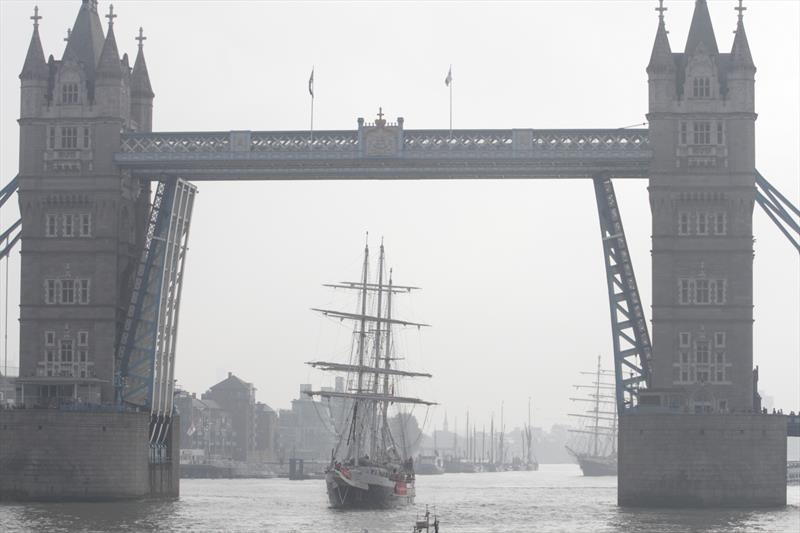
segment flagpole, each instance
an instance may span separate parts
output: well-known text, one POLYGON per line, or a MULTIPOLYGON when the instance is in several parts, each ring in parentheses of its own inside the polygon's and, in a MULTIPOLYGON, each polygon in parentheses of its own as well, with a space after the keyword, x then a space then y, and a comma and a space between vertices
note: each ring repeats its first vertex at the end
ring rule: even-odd
POLYGON ((314 120, 313 122, 314 114, 314 97, 312 93, 311 100, 310 125, 310 140, 311 144, 310 147, 313 148, 313 128, 314 120))
MULTIPOLYGON (((449 89, 449 137, 452 141, 452 129, 453 131, 452 122, 452 91, 453 87, 452 76, 448 85, 449 89)), ((449 74, 452 70, 452 64, 450 67, 449 74)))
POLYGON ((311 97, 310 108, 310 143, 309 148, 313 150, 313 143, 314 109, 314 90, 313 86, 314 82, 314 68, 312 65, 312 72, 309 81, 309 92, 311 97))

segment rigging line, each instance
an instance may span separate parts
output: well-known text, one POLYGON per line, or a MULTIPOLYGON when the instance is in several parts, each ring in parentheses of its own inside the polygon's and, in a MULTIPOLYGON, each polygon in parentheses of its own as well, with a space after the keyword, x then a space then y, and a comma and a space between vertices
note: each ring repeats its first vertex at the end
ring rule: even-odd
MULTIPOLYGON (((326 431, 332 435, 336 437, 335 427, 332 417, 327 423, 323 418, 318 409, 318 404, 321 404, 322 402, 313 401, 315 413, 317 414, 319 420, 323 425, 326 431)), ((328 409, 329 413, 331 412, 330 405, 330 399, 328 399, 328 409)))
MULTIPOLYGON (((431 406, 427 406, 424 420, 421 428, 416 440, 411 447, 412 449, 417 447, 421 441, 424 434, 424 429, 427 423, 428 418, 430 409, 431 406)), ((413 406, 412 410, 417 406, 413 406)))
MULTIPOLYGON (((5 291, 4 295, 5 299, 4 322, 4 347, 3 351, 4 355, 4 375, 7 375, 8 359, 8 311, 9 289, 9 266, 10 253, 5 256, 5 291)), ((6 236, 6 249, 8 246, 10 236, 6 236)))
POLYGON ((616 129, 626 129, 636 127, 644 126, 648 125, 648 122, 642 122, 644 123, 639 123, 630 125, 628 126, 624 126, 616 129))
MULTIPOLYGON (((3 329, 6 340, 7 338, 8 323, 7 319, 8 301, 8 262, 10 253, 5 255, 6 275, 5 277, 4 296, 6 302, 4 314, 4 322, 3 329)), ((4 343, 3 356, 3 375, 7 377, 8 369, 8 362, 7 339, 4 343)), ((8 248, 8 238, 11 234, 6 234, 6 243, 5 248, 8 248)), ((2 224, 2 212, 0 212, 0 227, 2 224)))

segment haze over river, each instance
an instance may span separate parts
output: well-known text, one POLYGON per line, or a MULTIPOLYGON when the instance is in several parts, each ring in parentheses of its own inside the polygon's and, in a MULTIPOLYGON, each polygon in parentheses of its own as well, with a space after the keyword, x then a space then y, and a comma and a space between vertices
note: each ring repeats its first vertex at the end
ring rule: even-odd
POLYGON ((653 531, 664 532, 705 531, 800 531, 800 486, 788 486, 789 505, 784 509, 760 510, 663 510, 623 509, 616 507, 616 477, 584 478, 575 465, 543 465, 539 472, 521 472, 419 476, 417 483, 417 507, 385 511, 340 511, 329 509, 323 480, 291 481, 283 479, 251 480, 182 480, 181 499, 174 501, 145 501, 122 503, 0 505, 0 531, 223 531, 314 532, 380 533, 409 532, 417 511, 423 512, 426 503, 435 507, 441 517, 441 533, 558 531, 627 532, 653 531))

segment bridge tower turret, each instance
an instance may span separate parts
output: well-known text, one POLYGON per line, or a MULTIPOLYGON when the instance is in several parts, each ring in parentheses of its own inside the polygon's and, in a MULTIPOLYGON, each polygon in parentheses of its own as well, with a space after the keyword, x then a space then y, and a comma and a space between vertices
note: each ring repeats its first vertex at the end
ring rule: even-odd
POLYGON ((45 103, 48 91, 49 68, 45 60, 38 27, 41 17, 38 13, 38 7, 36 7, 34 16, 30 17, 34 20, 34 28, 22 70, 19 76, 21 83, 21 105, 20 118, 23 119, 34 116, 45 103))
POLYGON ((126 293, 142 239, 141 230, 149 198, 146 187, 122 174, 113 163, 113 154, 119 151, 121 133, 140 128, 132 112, 132 74, 126 55, 120 58, 113 29, 114 13, 109 7, 108 35, 104 35, 96 0, 83 0, 60 61, 51 57, 46 64, 39 34, 38 8, 35 13, 33 34, 20 77, 21 85, 19 203, 22 220, 20 328, 20 379, 18 383, 18 399, 28 405, 43 404, 52 405, 60 401, 112 402, 115 349, 128 298, 126 293))
POLYGON ((649 114, 650 136, 654 153, 649 188, 652 215, 653 321, 653 392, 660 394, 662 405, 697 412, 739 411, 753 409, 753 251, 752 218, 755 189, 754 125, 755 121, 753 89, 755 69, 744 29, 741 2, 736 35, 731 53, 720 53, 705 0, 697 0, 684 53, 672 53, 664 23, 663 4, 648 73, 650 88, 649 114))
POLYGON ((143 41, 147 39, 143 34, 143 30, 140 26, 139 35, 135 38, 138 42, 138 50, 131 76, 130 87, 131 85, 131 116, 136 125, 137 132, 148 132, 152 131, 152 113, 154 96, 145 59, 143 48, 143 41))

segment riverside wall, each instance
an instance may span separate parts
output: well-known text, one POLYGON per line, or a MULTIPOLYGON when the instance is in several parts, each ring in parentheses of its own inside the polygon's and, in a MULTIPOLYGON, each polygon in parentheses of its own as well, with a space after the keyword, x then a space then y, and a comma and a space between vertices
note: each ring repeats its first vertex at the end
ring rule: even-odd
POLYGON ((76 412, 53 410, 17 409, 13 410, 0 410, 0 501, 94 501, 159 497, 177 497, 179 492, 179 461, 176 435, 172 434, 168 448, 176 460, 162 463, 151 462, 149 444, 149 414, 129 412, 76 412))
POLYGON ((635 413, 620 417, 619 436, 618 501, 620 506, 653 507, 780 507, 786 505, 787 422, 786 416, 754 414, 655 414, 635 413))

